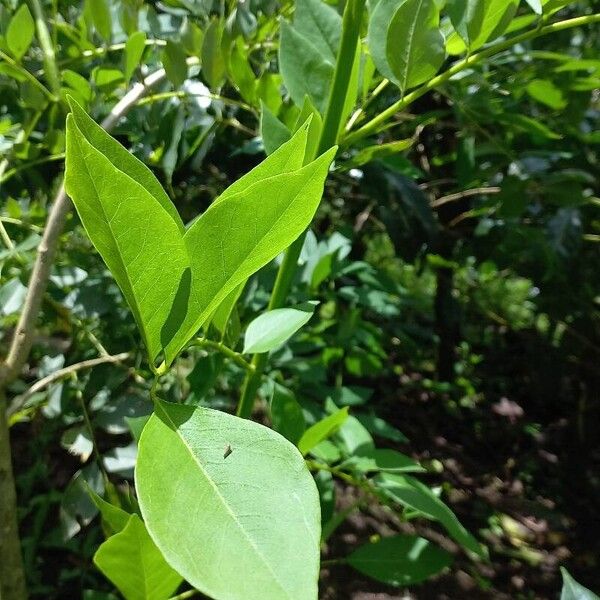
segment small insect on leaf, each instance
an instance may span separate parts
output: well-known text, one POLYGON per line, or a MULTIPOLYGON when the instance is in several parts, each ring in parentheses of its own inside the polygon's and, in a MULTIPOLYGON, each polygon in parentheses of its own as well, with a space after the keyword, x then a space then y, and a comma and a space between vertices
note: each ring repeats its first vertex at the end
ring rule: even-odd
POLYGON ((233 451, 234 450, 230 447, 232 446, 228 444, 225 449, 223 458, 226 459, 233 451))

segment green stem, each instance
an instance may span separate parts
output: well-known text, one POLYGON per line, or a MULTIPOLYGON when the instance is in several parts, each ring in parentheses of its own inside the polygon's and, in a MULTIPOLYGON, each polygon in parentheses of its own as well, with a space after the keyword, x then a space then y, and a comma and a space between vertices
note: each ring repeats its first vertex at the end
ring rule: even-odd
POLYGON ((222 343, 203 338, 197 338, 192 343, 193 346, 214 350, 222 354, 250 373, 254 373, 254 366, 246 361, 241 355, 222 343))
POLYGON ((5 600, 26 600, 27 596, 21 549, 18 528, 17 502, 12 464, 9 430, 7 419, 7 406, 4 391, 0 388, 0 558, 0 599, 5 600))
POLYGON ((22 66, 1 50, 0 51, 0 57, 12 67, 20 73, 34 86, 46 96, 49 100, 54 101, 56 100, 55 95, 40 82, 35 76, 22 66))
POLYGON ((343 140, 345 147, 377 131, 379 127, 399 112, 403 110, 420 97, 450 80, 453 76, 480 63, 484 60, 517 44, 545 35, 584 25, 600 22, 600 14, 592 14, 562 21, 534 29, 500 42, 496 43, 481 51, 471 55, 455 63, 446 71, 433 78, 390 106, 353 133, 348 134, 343 140))
POLYGON ((7 171, 2 175, 0 177, 0 184, 6 183, 10 179, 20 172, 39 165, 64 159, 66 154, 60 153, 29 161, 31 162, 24 163, 7 171))
MULTIPOLYGON (((326 111, 317 151, 318 156, 335 145, 342 123, 344 106, 359 39, 365 0, 348 0, 344 11, 342 27, 342 37, 326 111)), ((275 284, 268 307, 269 310, 280 308, 285 304, 297 267, 298 261, 304 242, 306 231, 286 250, 278 272, 275 284)), ((244 381, 240 400, 236 414, 245 419, 251 415, 263 372, 268 362, 268 353, 254 355, 251 362, 254 372, 247 375, 244 381)), ((305 158, 305 163, 315 158, 311 156, 305 158)))
POLYGON ((171 600, 185 600, 189 598, 193 597, 201 593, 197 590, 193 589, 194 590, 188 590, 170 598, 168 599, 171 600))
POLYGON ((59 71, 57 66, 53 43, 46 23, 46 19, 41 5, 40 0, 29 0, 35 22, 37 32, 38 40, 42 49, 45 75, 50 89, 54 97, 54 101, 58 101, 60 97, 61 84, 59 71))

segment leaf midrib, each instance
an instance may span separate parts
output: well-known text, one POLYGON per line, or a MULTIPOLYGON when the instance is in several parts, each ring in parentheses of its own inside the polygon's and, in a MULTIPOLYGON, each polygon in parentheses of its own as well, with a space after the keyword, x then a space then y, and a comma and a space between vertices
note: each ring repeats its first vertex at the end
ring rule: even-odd
POLYGON ((181 441, 190 454, 193 460, 198 466, 201 472, 210 485, 237 527, 243 536, 272 575, 274 580, 289 600, 294 600, 287 590, 280 581, 272 567, 256 545, 253 539, 249 537, 242 525, 214 482, 206 471, 204 467, 195 454, 185 438, 179 431, 178 427, 163 408, 159 401, 156 405, 156 411, 160 411, 162 415, 166 418, 181 441))

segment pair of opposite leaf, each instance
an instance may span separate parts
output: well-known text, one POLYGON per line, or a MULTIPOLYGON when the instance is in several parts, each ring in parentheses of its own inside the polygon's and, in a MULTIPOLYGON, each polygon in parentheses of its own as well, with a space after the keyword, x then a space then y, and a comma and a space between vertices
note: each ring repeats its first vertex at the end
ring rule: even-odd
POLYGON ((67 118, 67 139, 65 185, 90 238, 114 276, 134 315, 143 337, 152 366, 162 356, 166 368, 227 296, 249 277, 273 259, 298 237, 308 226, 320 201, 326 176, 336 149, 332 149, 304 166, 309 124, 305 123, 291 139, 250 172, 230 186, 201 216, 185 227, 172 203, 151 171, 92 120, 78 104, 71 100, 71 112, 67 118))

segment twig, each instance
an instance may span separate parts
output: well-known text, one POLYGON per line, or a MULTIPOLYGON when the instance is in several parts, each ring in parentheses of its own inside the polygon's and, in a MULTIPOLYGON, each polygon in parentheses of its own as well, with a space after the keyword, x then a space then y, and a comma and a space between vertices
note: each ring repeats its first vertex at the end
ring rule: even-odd
POLYGON ((501 192, 501 187, 480 187, 466 190, 441 197, 431 202, 431 208, 437 208, 447 203, 453 202, 464 198, 481 195, 496 194, 501 192))
POLYGON ((9 251, 13 251, 15 247, 3 224, 1 220, 0 221, 0 236, 9 251))
POLYGON ((58 370, 41 379, 36 382, 24 393, 14 399, 8 411, 10 416, 19 410, 31 396, 52 384, 80 370, 89 369, 102 364, 111 363, 113 364, 123 362, 132 355, 128 352, 124 352, 119 354, 103 356, 78 362, 58 370))
POLYGON ((211 349, 221 353, 243 368, 251 373, 253 373, 255 369, 254 365, 245 360, 241 355, 222 343, 202 338, 197 338, 192 343, 192 345, 203 348, 211 349))

